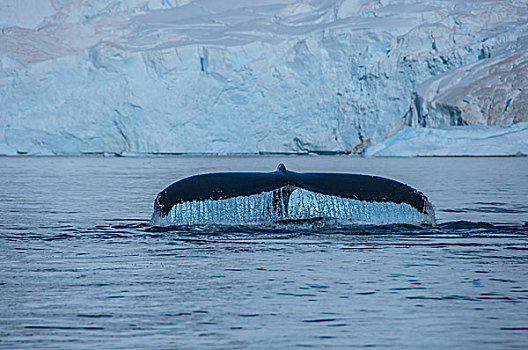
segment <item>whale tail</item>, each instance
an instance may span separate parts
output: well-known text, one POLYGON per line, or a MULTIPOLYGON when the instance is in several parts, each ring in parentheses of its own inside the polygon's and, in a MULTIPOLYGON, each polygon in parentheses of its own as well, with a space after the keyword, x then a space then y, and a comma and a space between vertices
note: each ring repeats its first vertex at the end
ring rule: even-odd
POLYGON ((223 223, 227 221, 232 223, 249 222, 267 219, 284 219, 309 218, 309 215, 334 218, 355 218, 356 222, 370 223, 374 212, 392 223, 396 223, 409 221, 402 217, 414 214, 412 222, 435 224, 434 208, 425 195, 412 187, 394 180, 370 175, 335 173, 299 173, 287 170, 283 164, 279 164, 276 171, 268 173, 251 172, 213 173, 196 175, 177 181, 158 194, 154 202, 154 213, 151 222, 154 226, 167 226, 167 223, 223 223))

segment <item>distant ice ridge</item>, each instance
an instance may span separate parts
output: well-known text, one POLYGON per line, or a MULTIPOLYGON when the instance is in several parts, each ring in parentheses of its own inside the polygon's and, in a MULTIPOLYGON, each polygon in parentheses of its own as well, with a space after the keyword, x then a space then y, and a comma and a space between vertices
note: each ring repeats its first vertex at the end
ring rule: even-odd
POLYGON ((239 0, 235 1, 199 0, 60 0, 2 0, 0 6, 0 154, 165 153, 361 153, 405 128, 445 128, 468 125, 496 126, 510 132, 510 125, 528 121, 528 60, 528 3, 523 0, 424 0, 239 0))
POLYGON ((163 218, 155 211, 151 220, 151 225, 161 227, 187 225, 205 225, 209 224, 222 225, 252 225, 269 224, 287 220, 290 221, 316 219, 330 219, 343 224, 367 225, 410 224, 416 225, 435 224, 434 212, 431 206, 428 214, 424 214, 407 204, 400 204, 389 202, 369 202, 326 195, 321 194, 301 189, 295 189, 291 195, 287 204, 274 202, 274 192, 269 192, 243 197, 238 197, 220 200, 211 200, 188 202, 175 205, 167 216, 163 218))

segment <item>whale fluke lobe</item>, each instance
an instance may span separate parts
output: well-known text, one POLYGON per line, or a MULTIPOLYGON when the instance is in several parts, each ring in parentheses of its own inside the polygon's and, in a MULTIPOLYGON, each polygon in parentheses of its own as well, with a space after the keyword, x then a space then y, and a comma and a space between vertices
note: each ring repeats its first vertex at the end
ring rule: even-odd
POLYGON ((281 163, 274 172, 232 172, 201 174, 185 178, 174 183, 159 193, 155 200, 152 224, 168 225, 213 223, 249 223, 267 220, 289 220, 317 218, 336 218, 358 223, 420 223, 434 224, 434 211, 431 204, 423 193, 407 185, 391 179, 369 175, 341 173, 301 173, 290 171, 281 163))

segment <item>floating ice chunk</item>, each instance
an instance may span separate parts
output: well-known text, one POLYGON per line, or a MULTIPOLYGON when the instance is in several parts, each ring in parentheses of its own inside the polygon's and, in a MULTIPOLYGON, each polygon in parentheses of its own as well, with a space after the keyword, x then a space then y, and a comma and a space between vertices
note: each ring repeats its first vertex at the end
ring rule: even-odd
POLYGON ((469 126, 462 127, 436 128, 407 127, 385 141, 368 149, 366 156, 399 157, 432 156, 495 156, 528 155, 528 121, 507 127, 469 126))

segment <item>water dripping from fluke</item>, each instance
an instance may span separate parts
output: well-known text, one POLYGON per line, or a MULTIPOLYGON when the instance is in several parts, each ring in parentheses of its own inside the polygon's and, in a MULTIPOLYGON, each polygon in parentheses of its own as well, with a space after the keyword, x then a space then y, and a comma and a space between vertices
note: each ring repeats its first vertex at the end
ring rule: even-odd
POLYGON ((156 227, 207 225, 267 225, 309 222, 325 222, 325 224, 384 225, 402 224, 417 225, 435 225, 435 216, 433 207, 425 195, 410 186, 391 179, 369 175, 338 173, 299 173, 287 170, 283 164, 279 164, 277 170, 270 173, 243 172, 199 174, 177 181, 158 194, 154 204, 154 212, 149 225, 156 227))

